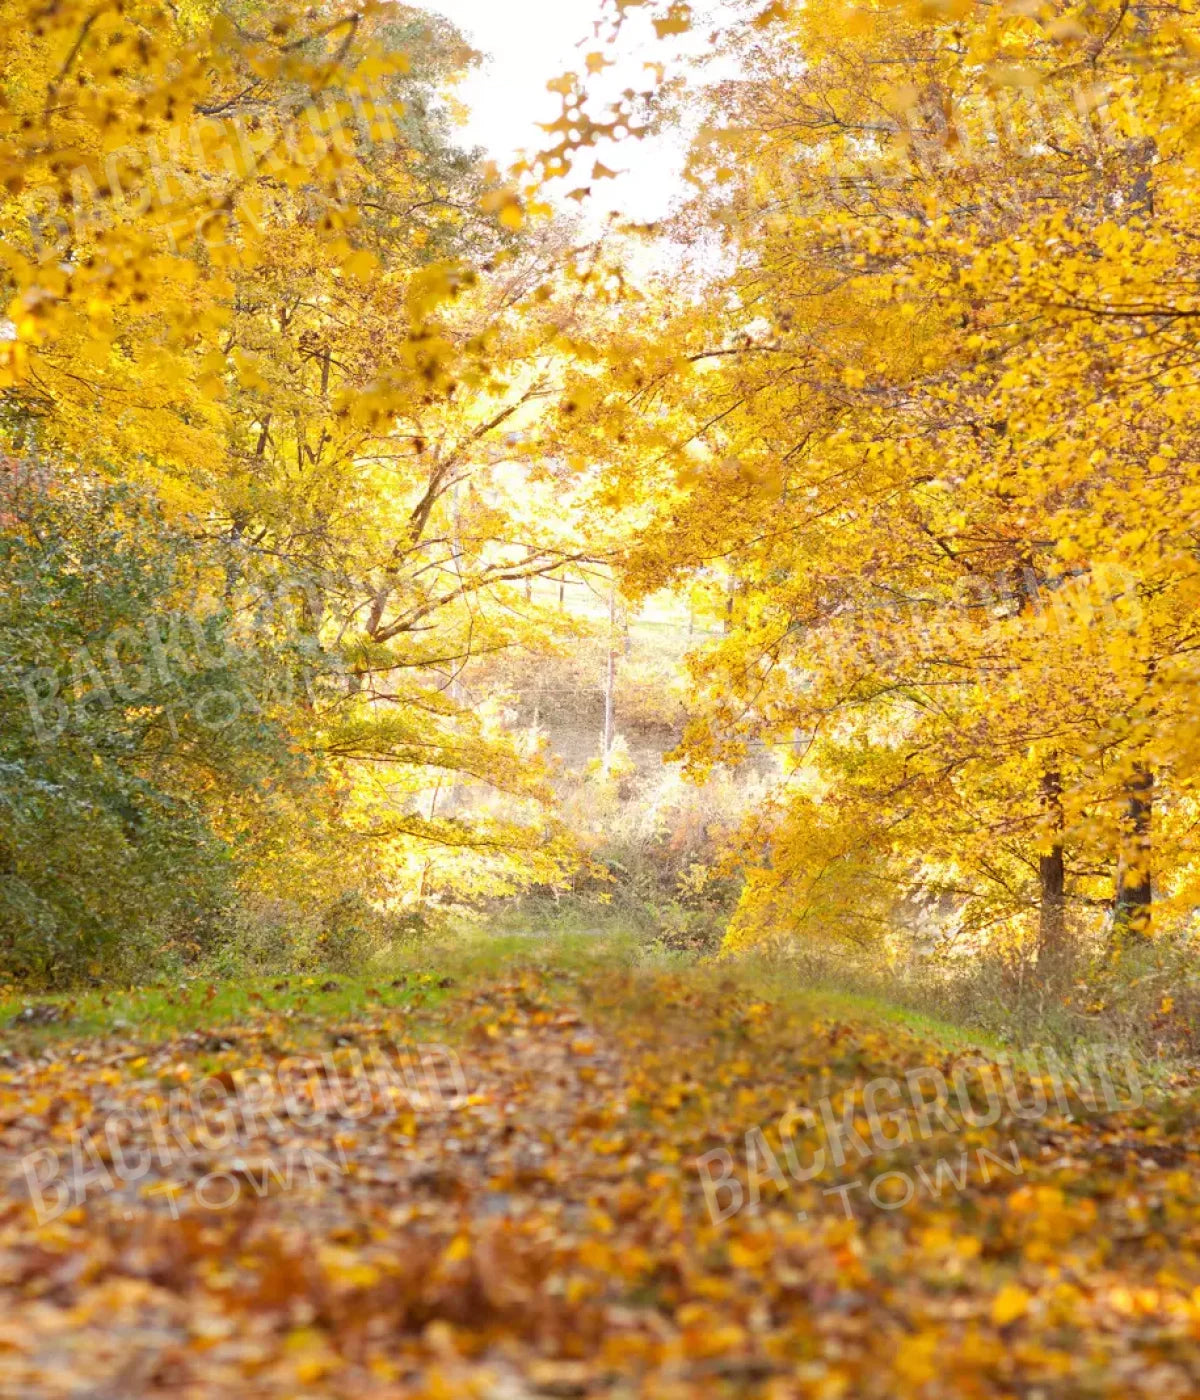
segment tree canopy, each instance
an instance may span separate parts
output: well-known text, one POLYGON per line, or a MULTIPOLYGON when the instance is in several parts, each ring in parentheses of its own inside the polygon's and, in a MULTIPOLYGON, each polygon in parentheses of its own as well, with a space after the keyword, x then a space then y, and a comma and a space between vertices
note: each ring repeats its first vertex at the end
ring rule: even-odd
MULTIPOLYGON (((230 859, 240 882, 276 889, 264 816, 237 823, 211 805, 208 783, 247 798, 278 752, 293 775, 288 880, 347 878, 385 904, 401 885, 425 893, 436 853, 459 891, 562 882, 584 856, 556 802, 544 754, 465 684, 477 658, 560 648, 571 632, 533 599, 532 581, 603 566, 637 599, 671 588, 707 610, 720 635, 692 648, 691 719, 676 757, 696 776, 773 754, 778 781, 729 851, 745 887, 728 945, 814 931, 877 940, 903 910, 935 910, 957 932, 1052 950, 1071 924, 1105 925, 1115 945, 1179 924, 1196 904, 1195 16, 1189 5, 877 3, 724 10, 688 83, 702 113, 678 213, 652 228, 618 227, 594 240, 558 212, 549 189, 586 200, 615 140, 636 140, 679 108, 657 46, 700 22, 683 4, 604 6, 580 72, 552 79, 563 110, 541 150, 505 172, 456 144, 454 84, 475 59, 448 22, 407 7, 8 3, 0 84, 0 431, 21 506, 4 515, 12 716, 84 718, 99 755, 121 749, 118 804, 183 803, 230 859), (230 630, 238 665, 269 653, 273 700, 209 739, 203 780, 161 764, 145 737, 204 697, 124 696, 97 659, 140 609, 230 630), (646 88, 600 111, 589 90, 633 18, 649 18, 646 88), (257 778, 225 772, 209 745, 242 746, 257 778)), ((46 747, 26 724, 9 764, 39 794, 39 830, 60 800, 65 834, 84 791, 40 774, 46 747)), ((34 936, 15 899, 13 946, 34 936)))

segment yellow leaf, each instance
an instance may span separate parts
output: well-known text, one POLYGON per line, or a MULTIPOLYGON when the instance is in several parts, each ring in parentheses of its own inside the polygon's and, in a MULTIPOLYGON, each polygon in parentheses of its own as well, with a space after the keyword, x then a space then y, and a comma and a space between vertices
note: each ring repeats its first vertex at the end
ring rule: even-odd
POLYGON ((914 1386, 923 1385, 932 1380, 936 1373, 935 1355, 939 1342, 938 1334, 932 1332, 925 1332, 903 1337, 897 1346, 894 1365, 898 1374, 914 1386))
POLYGON ((342 266, 344 272, 359 281, 367 281, 379 270, 380 264, 377 254, 367 249, 361 249, 356 251, 348 258, 344 260, 342 266))
POLYGON ((992 1321, 998 1326, 1005 1326, 1023 1317, 1028 1310, 1031 1296, 1020 1285, 1009 1283, 994 1298, 991 1310, 992 1321))
POLYGON ((443 1253, 441 1262, 445 1265, 454 1265, 465 1261, 470 1257, 472 1250, 471 1240, 465 1233, 459 1233, 454 1238, 443 1253))

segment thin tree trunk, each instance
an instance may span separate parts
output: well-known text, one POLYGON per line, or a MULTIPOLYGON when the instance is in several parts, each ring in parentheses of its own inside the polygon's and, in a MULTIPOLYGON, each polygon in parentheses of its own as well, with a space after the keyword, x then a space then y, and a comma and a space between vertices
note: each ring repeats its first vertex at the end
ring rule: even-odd
POLYGON ((1128 843, 1120 864, 1114 918, 1114 929, 1118 937, 1128 934, 1140 939, 1148 937, 1151 930, 1153 896, 1152 887, 1152 831, 1154 776, 1148 769, 1138 766, 1130 782, 1126 811, 1128 826, 1128 843))
MULTIPOLYGON (((1135 767, 1129 786, 1126 808, 1128 837, 1119 862, 1114 917, 1114 932, 1118 940, 1131 936, 1137 940, 1150 936, 1152 913, 1152 828, 1154 777, 1149 769, 1140 764, 1135 767)), ((1130 179, 1127 201, 1129 217, 1155 218, 1153 176, 1158 149, 1153 136, 1130 140, 1125 147, 1130 179)), ((1135 33, 1144 37, 1149 31, 1148 6, 1139 4, 1133 7, 1135 33)), ((1152 659, 1148 667, 1147 682, 1152 681, 1155 667, 1152 659)))
POLYGON ((1061 949, 1065 941, 1065 866, 1064 849, 1061 841, 1062 823, 1062 775, 1056 768, 1047 768, 1042 777, 1042 795, 1054 835, 1053 844, 1040 858, 1040 916, 1039 943, 1042 956, 1053 955, 1061 949))

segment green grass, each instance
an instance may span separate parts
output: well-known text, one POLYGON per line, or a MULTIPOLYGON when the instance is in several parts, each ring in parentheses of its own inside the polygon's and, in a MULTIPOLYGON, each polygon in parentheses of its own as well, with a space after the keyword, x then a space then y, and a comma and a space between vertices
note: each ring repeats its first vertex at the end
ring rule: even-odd
POLYGON ((357 1020, 371 1013, 432 1008, 445 998, 448 991, 438 985, 442 974, 410 973, 404 986, 392 987, 391 978, 359 979, 336 975, 228 980, 195 979, 170 986, 95 989, 59 996, 26 995, 0 989, 0 1023, 6 1044, 32 1046, 53 1041, 109 1036, 140 1040, 164 1040, 195 1030, 223 1030, 256 1025, 282 1017, 296 1023, 298 1033, 310 1026, 357 1020), (31 1009, 35 1019, 26 1021, 21 1014, 31 1009))
POLYGON ((840 1019, 860 1025, 874 1026, 880 1029, 899 1028, 916 1038, 949 1051, 979 1050, 991 1054, 1001 1053, 1006 1048, 999 1040, 975 1028, 959 1025, 889 999, 877 993, 850 989, 831 981, 802 981, 792 972, 773 961, 748 958, 732 962, 713 963, 707 970, 713 976, 733 979, 754 994, 785 1007, 807 1011, 823 1020, 840 1019))
POLYGON ((562 970, 584 975, 610 967, 672 970, 693 978, 735 982, 735 995, 757 997, 809 1012, 812 1016, 903 1030, 914 1037, 947 1050, 978 1049, 993 1054, 1005 1048, 993 1037, 895 1002, 875 991, 852 990, 826 981, 801 982, 795 972, 770 961, 744 960, 696 965, 683 957, 666 961, 647 948, 646 937, 614 916, 593 923, 571 910, 547 928, 517 918, 463 928, 400 951, 372 966, 367 975, 323 974, 229 978, 197 976, 175 984, 86 990, 54 997, 0 988, 0 1031, 6 1044, 32 1049, 44 1044, 110 1037, 142 1043, 166 1041, 191 1031, 223 1031, 286 1023, 290 1039, 318 1037, 339 1024, 381 1019, 393 1013, 432 1016, 447 998, 503 980, 516 968, 562 970), (34 1012, 33 1020, 21 1019, 27 1008, 34 1012))
POLYGON ((236 978, 198 975, 176 983, 124 988, 112 986, 54 995, 0 987, 0 1044, 29 1049, 44 1044, 108 1036, 141 1042, 164 1041, 194 1030, 215 1031, 261 1026, 284 1019, 297 1039, 320 1034, 332 1025, 377 1018, 390 1012, 431 1013, 460 987, 483 986, 502 978, 517 965, 583 971, 632 961, 636 937, 610 928, 600 933, 577 929, 521 934, 474 927, 392 954, 359 976, 333 972, 236 978))
POLYGON ((951 1051, 979 1050, 996 1055, 1007 1049, 999 1039, 978 1029, 962 1026, 888 999, 885 995, 848 989, 831 982, 804 983, 776 963, 754 959, 698 964, 682 957, 664 960, 648 949, 645 935, 630 927, 617 913, 594 921, 569 905, 557 923, 523 936, 508 930, 497 933, 495 923, 461 932, 436 949, 436 964, 469 981, 484 982, 503 975, 517 965, 554 967, 583 972, 613 965, 677 970, 698 978, 733 979, 747 994, 811 1011, 813 1016, 902 1029, 917 1038, 951 1051))
POLYGON ((812 987, 793 993, 800 999, 821 1006, 827 1015, 832 1010, 850 1019, 902 1026, 918 1037, 939 1043, 949 1050, 979 1049, 994 1054, 1006 1049, 999 1040, 979 1030, 963 1027, 877 996, 843 990, 835 987, 812 987))

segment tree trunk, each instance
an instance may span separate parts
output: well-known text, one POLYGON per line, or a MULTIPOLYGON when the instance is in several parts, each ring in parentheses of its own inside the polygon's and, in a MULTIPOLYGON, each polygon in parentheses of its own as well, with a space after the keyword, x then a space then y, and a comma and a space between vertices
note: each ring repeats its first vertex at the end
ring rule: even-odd
POLYGON ((1061 773, 1055 768, 1045 770, 1042 780, 1042 797, 1051 820, 1054 837, 1050 850, 1040 856, 1040 913, 1039 944, 1041 956, 1052 955, 1062 948, 1065 938, 1065 861, 1061 835, 1062 828, 1061 773))
POLYGON ((1138 939, 1148 938, 1151 930, 1152 906, 1152 828, 1154 777, 1148 769, 1138 766, 1131 780, 1126 808, 1128 823, 1127 846, 1120 864, 1114 916, 1114 930, 1119 937, 1129 934, 1138 939))

